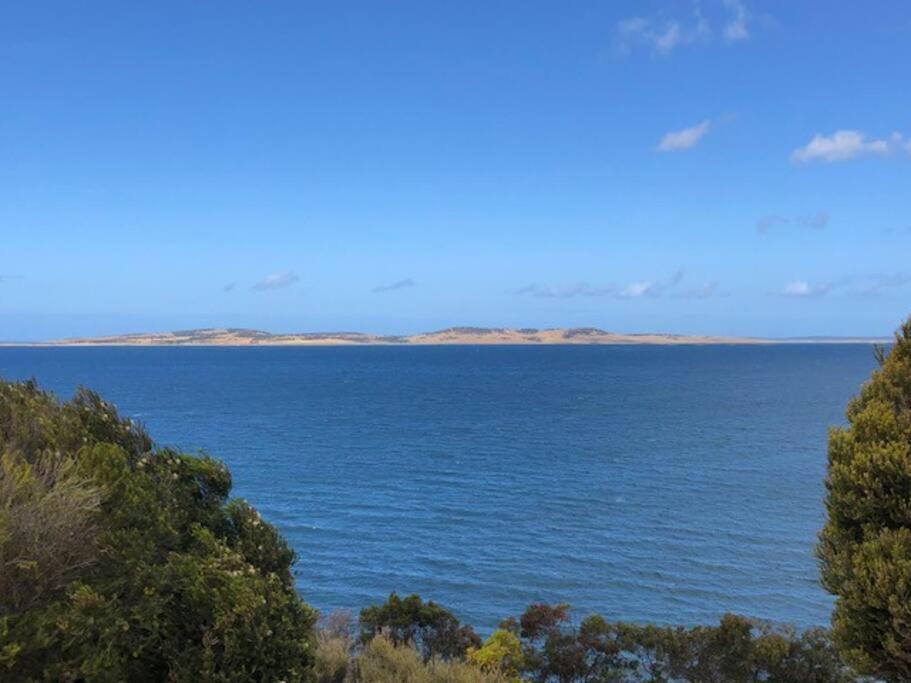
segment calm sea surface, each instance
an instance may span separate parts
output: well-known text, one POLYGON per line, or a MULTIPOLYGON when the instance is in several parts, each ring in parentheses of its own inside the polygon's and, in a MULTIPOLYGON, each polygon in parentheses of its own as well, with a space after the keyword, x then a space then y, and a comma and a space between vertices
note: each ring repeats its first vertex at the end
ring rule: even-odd
POLYGON ((691 347, 171 348, 0 349, 0 378, 33 378, 64 398, 80 383, 94 389, 146 424, 158 443, 206 451, 229 464, 236 490, 279 527, 299 554, 298 585, 305 598, 319 609, 356 608, 381 600, 392 590, 432 597, 484 631, 532 601, 566 601, 583 613, 596 610, 613 619, 684 623, 709 622, 727 610, 805 626, 826 624, 831 602, 818 583, 812 545, 821 523, 827 427, 842 423, 844 406, 875 365, 870 346, 797 345, 761 347, 691 347))

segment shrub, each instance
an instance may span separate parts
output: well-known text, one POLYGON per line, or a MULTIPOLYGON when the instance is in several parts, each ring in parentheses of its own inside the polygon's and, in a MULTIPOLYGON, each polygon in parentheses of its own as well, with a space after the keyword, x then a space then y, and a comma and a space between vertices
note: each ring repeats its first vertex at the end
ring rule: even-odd
POLYGON ((350 616, 345 612, 337 612, 329 615, 322 627, 317 633, 317 647, 315 661, 316 683, 345 683, 353 678, 353 668, 351 664, 355 644, 351 636, 352 631, 350 616))
POLYGON ((314 656, 313 613, 296 594, 289 569, 294 557, 283 538, 246 503, 228 500, 232 480, 226 468, 215 460, 155 447, 144 432, 93 393, 81 389, 72 401, 62 404, 30 383, 0 383, 0 561, 4 562, 0 587, 1 678, 17 680, 180 681, 237 681, 310 680, 314 656))
POLYGON ((462 658, 470 647, 480 647, 481 641, 470 626, 463 626, 453 614, 432 601, 424 602, 415 594, 401 599, 396 593, 392 593, 384 604, 364 608, 360 614, 361 640, 366 643, 382 633, 395 645, 413 645, 427 661, 435 657, 443 659, 462 658))
POLYGON ((609 622, 597 615, 588 616, 577 626, 571 622, 568 605, 548 605, 532 604, 519 619, 511 619, 502 624, 522 641, 522 673, 525 679, 541 683, 605 681, 636 683, 642 681, 670 681, 700 683, 845 683, 856 679, 839 658, 825 632, 815 629, 798 635, 795 629, 756 622, 737 615, 725 615, 717 626, 677 627, 643 626, 620 622, 609 622))
POLYGON ((517 677, 523 665, 523 659, 521 641, 512 633, 503 629, 498 629, 492 633, 480 648, 468 650, 467 657, 468 661, 487 671, 499 672, 513 678, 517 677))
POLYGON ((821 533, 818 551, 821 560, 823 585, 837 597, 832 623, 835 641, 845 658, 863 673, 889 681, 911 680, 911 319, 898 331, 891 353, 879 353, 880 367, 847 408, 848 427, 830 430, 826 505, 827 523, 821 533))
POLYGON ((73 462, 42 457, 31 463, 16 452, 0 453, 0 613, 22 613, 46 596, 54 594, 96 561, 99 528, 95 520, 100 504, 100 492, 85 479, 77 474, 73 462))
POLYGON ((751 683, 758 680, 773 683, 846 683, 857 680, 855 676, 842 662, 824 631, 816 629, 799 634, 792 628, 754 622, 741 616, 728 614, 722 617, 718 626, 674 627, 641 626, 621 623, 614 626, 620 648, 619 669, 625 674, 617 680, 630 681, 689 681, 701 683, 751 683))
POLYGON ((431 683, 430 669, 413 647, 402 645, 397 647, 390 639, 383 635, 378 635, 368 642, 357 660, 356 679, 359 683, 431 683))
POLYGON ((409 645, 394 645, 389 638, 380 635, 371 639, 357 659, 355 683, 511 683, 505 676, 496 672, 486 672, 476 666, 464 662, 433 659, 425 662, 419 652, 409 645))

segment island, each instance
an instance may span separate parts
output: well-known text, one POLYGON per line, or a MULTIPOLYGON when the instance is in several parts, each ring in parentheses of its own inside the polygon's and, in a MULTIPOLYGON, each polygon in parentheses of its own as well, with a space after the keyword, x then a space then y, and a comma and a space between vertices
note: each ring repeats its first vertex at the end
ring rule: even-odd
POLYGON ((206 328, 165 332, 134 333, 94 337, 70 338, 27 344, 41 346, 346 346, 367 345, 406 346, 456 345, 746 345, 788 343, 889 343, 889 338, 867 337, 814 337, 779 339, 749 337, 675 334, 671 333, 617 333, 594 327, 566 328, 515 328, 452 327, 441 330, 407 335, 383 335, 359 332, 315 332, 277 333, 245 328, 206 328))

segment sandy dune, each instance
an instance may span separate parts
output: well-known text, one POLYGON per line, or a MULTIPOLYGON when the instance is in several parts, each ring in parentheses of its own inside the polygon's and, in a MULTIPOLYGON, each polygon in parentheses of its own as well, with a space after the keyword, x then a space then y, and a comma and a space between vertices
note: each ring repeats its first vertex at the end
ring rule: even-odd
POLYGON ((737 337, 693 336, 655 333, 643 334, 618 334, 595 328, 510 329, 503 328, 454 327, 437 331, 404 336, 386 336, 352 332, 274 333, 238 328, 186 330, 160 333, 144 333, 88 338, 74 338, 49 342, 48 345, 85 346, 248 346, 257 345, 282 346, 388 345, 508 345, 581 344, 747 344, 769 343, 765 340, 737 337))

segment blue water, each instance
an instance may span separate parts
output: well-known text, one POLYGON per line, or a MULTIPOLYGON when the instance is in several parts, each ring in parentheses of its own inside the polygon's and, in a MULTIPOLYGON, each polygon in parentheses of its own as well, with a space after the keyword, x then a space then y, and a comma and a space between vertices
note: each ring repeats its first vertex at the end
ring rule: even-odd
POLYGON ((842 422, 844 406, 876 364, 869 346, 798 345, 761 347, 690 347, 166 348, 0 349, 0 378, 33 378, 65 398, 80 384, 93 388, 145 423, 159 443, 203 450, 228 462, 237 491, 277 524, 299 554, 298 585, 306 600, 322 610, 353 609, 382 600, 392 590, 431 596, 483 630, 535 600, 570 602, 581 614, 597 610, 609 618, 664 623, 705 623, 728 611, 806 626, 827 624, 831 601, 819 585, 812 546, 821 523, 827 427, 842 422))

